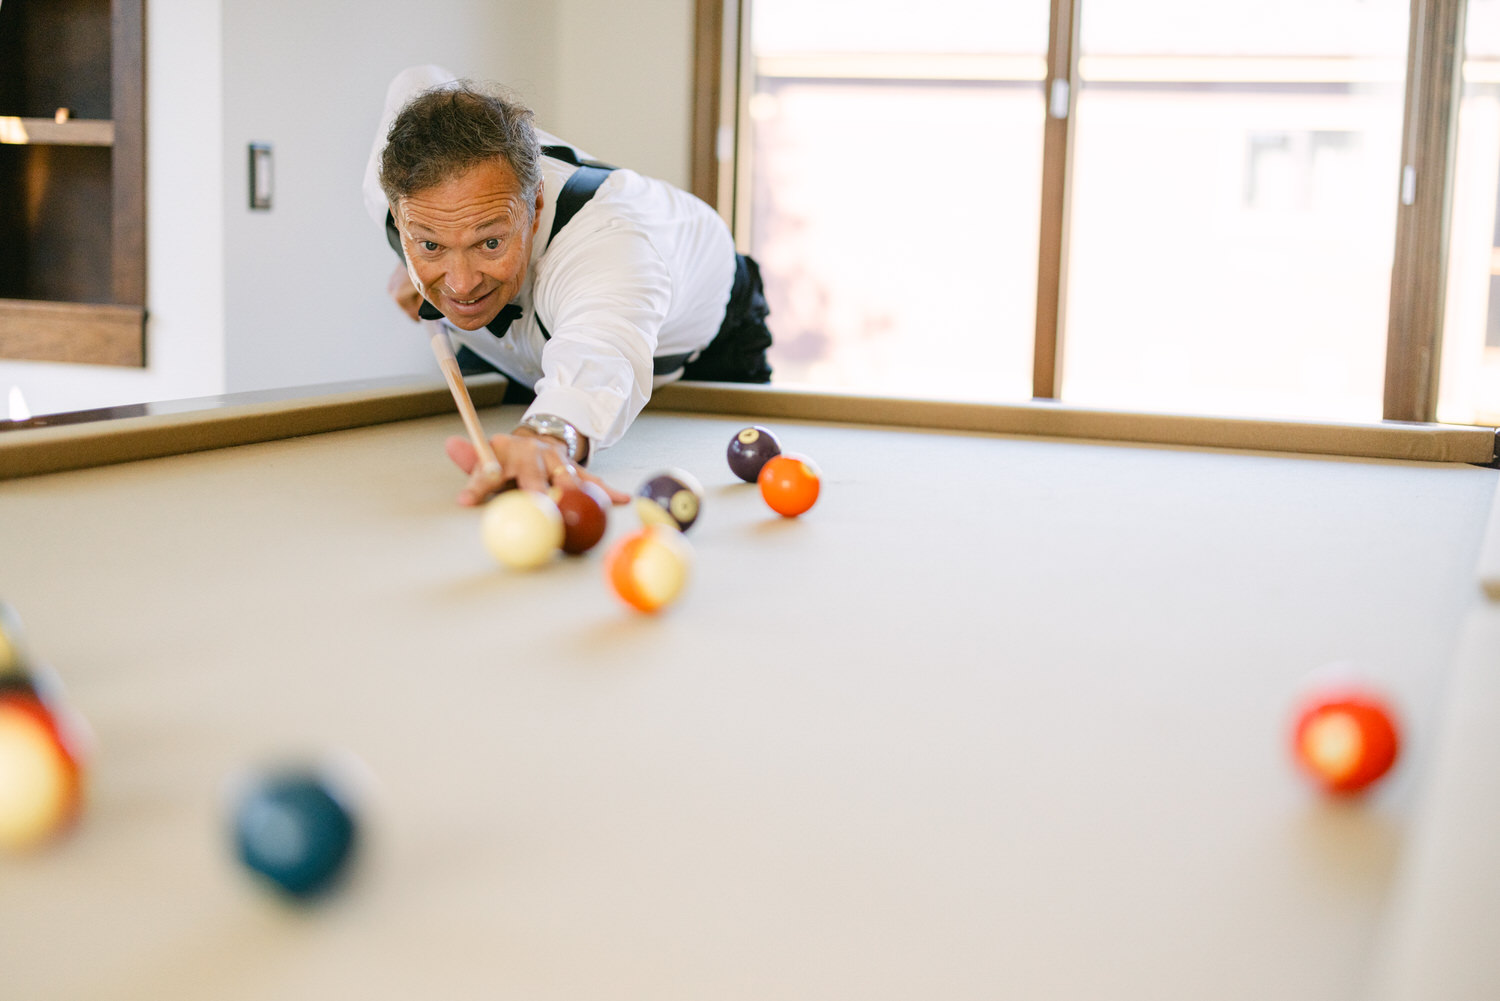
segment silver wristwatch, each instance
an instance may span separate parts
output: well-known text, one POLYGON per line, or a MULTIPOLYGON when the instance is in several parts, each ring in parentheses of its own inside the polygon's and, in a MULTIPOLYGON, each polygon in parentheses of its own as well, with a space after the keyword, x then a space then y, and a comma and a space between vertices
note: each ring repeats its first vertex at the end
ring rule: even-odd
POLYGON ((574 425, 558 416, 542 413, 527 415, 517 427, 528 429, 538 435, 552 437, 564 442, 570 460, 580 466, 586 465, 589 455, 589 441, 574 425))

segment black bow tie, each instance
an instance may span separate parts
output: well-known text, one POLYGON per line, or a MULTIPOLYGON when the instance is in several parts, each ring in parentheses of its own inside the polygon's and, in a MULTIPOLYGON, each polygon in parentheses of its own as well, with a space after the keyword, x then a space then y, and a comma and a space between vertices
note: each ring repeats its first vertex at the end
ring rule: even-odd
MULTIPOLYGON (((515 303, 505 305, 495 319, 485 326, 495 337, 500 338, 504 337, 511 323, 523 316, 523 309, 515 303)), ((426 320, 438 320, 443 318, 443 314, 424 299, 419 309, 419 318, 426 320)))
POLYGON ((511 323, 522 316, 523 310, 518 304, 513 303, 505 305, 495 319, 485 326, 495 337, 500 338, 505 336, 511 323))

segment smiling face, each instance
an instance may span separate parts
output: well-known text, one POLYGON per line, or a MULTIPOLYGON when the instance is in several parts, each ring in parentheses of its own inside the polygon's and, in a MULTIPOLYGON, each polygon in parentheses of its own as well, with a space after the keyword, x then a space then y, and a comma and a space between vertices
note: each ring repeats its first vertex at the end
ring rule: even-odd
POLYGON ((541 215, 543 197, 540 185, 531 206, 512 169, 499 158, 481 163, 448 180, 399 199, 392 206, 413 282, 424 297, 458 328, 476 330, 491 322, 521 290, 541 215))

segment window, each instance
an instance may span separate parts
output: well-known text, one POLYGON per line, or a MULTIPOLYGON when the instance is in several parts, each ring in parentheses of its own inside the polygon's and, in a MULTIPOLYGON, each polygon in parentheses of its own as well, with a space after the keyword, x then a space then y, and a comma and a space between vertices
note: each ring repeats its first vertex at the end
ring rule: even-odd
POLYGON ((1439 410, 1440 419, 1457 423, 1500 424, 1500 0, 1469 0, 1454 171, 1439 410))
POLYGON ((740 245, 761 260, 773 313, 775 382, 884 394, 1005 401, 1051 396, 1076 405, 1207 414, 1349 420, 1432 419, 1437 406, 1420 366, 1444 337, 1444 420, 1494 420, 1500 408, 1500 292, 1500 69, 1500 0, 1468 0, 1466 62, 1451 228, 1438 223, 1449 156, 1422 131, 1442 132, 1442 54, 1464 12, 1465 0, 1239 0, 1207 6, 1191 0, 1041 0, 1035 3, 938 0, 922 5, 821 0, 755 0, 731 52, 742 59, 733 215, 740 245), (1444 277, 1431 233, 1451 235, 1447 323, 1440 305, 1423 314, 1420 287, 1444 277), (1421 147, 1419 199, 1406 201, 1421 147), (1423 30, 1410 37, 1413 6, 1424 13, 1423 30))
POLYGON ((756 0, 751 35, 749 250, 762 266, 776 339, 771 356, 776 381, 879 393, 979 399, 1023 399, 1030 396, 1048 6, 1044 3, 1002 4, 941 0, 922 5, 819 0, 756 0))
POLYGON ((1203 6, 1183 0, 1087 0, 1082 19, 1060 396, 1065 402, 1135 409, 1264 416, 1379 420, 1381 408, 1395 214, 1394 185, 1400 153, 1408 5, 1405 0, 1222 0, 1211 17, 1193 16, 1203 6))

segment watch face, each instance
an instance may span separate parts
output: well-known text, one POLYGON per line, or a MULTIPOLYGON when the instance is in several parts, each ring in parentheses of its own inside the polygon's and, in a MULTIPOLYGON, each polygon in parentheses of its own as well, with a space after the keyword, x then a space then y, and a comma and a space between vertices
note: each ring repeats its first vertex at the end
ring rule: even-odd
POLYGON ((522 425, 529 428, 538 434, 557 438, 565 443, 570 460, 582 464, 587 457, 587 445, 582 435, 568 422, 552 415, 535 415, 524 420, 522 425))

